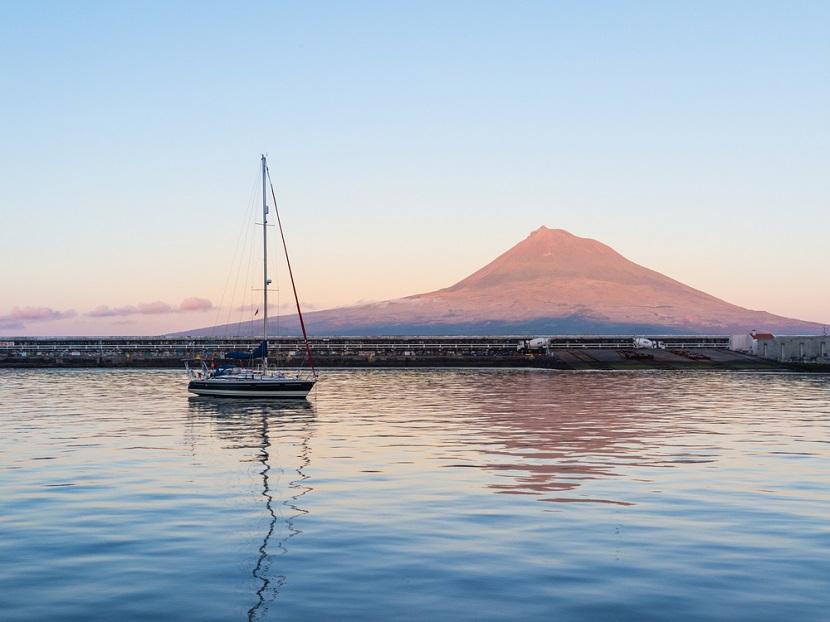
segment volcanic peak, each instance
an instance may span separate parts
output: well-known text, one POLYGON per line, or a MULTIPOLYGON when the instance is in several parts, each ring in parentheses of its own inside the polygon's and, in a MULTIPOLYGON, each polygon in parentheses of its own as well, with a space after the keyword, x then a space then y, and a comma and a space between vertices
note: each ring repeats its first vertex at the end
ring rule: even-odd
POLYGON ((539 282, 543 281, 548 283, 562 279, 583 279, 628 284, 634 281, 655 278, 666 279, 662 275, 641 267, 626 259, 610 247, 595 240, 576 236, 563 229, 553 229, 543 226, 531 232, 529 236, 473 274, 443 291, 455 291, 486 288, 508 284, 539 282))
MULTIPOLYGON (((786 333, 815 332, 819 325, 741 308, 630 261, 608 246, 592 239, 578 237, 562 229, 552 229, 542 226, 478 271, 448 288, 389 301, 310 313, 307 319, 309 327, 317 334, 446 334, 573 333, 620 334, 628 332, 693 333, 726 334, 760 328, 786 333)), ((215 327, 201 330, 208 335, 215 327)), ((253 332, 253 322, 246 329, 253 332)))

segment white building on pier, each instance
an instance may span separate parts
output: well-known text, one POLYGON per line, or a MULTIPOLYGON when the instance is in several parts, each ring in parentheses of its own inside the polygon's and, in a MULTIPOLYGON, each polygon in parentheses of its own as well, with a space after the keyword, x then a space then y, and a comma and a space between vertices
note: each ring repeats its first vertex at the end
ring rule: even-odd
POLYGON ((819 363, 830 364, 830 336, 826 335, 810 336, 775 336, 770 333, 753 331, 748 335, 733 335, 730 340, 730 350, 749 353, 762 358, 784 362, 809 363, 819 363))

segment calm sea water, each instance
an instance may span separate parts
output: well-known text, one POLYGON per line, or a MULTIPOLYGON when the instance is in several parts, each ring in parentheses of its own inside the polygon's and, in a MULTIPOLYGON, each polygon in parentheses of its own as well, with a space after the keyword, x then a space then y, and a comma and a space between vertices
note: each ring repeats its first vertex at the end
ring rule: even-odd
POLYGON ((830 615, 830 378, 825 376, 710 373, 562 373, 543 371, 327 371, 308 403, 295 404, 188 398, 182 374, 168 371, 0 371, 0 609, 1 620, 725 620, 827 620, 830 615))

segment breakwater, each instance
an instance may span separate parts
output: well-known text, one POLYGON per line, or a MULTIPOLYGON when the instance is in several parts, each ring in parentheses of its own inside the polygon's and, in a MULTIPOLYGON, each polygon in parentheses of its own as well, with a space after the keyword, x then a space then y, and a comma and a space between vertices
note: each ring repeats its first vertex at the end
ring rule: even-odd
MULTIPOLYGON (((513 367, 571 369, 781 369, 790 366, 729 350, 729 338, 725 336, 655 336, 639 337, 660 344, 660 348, 638 348, 634 336, 558 336, 547 338, 544 348, 527 348, 529 336, 523 335, 504 336, 390 337, 376 336, 354 337, 315 337, 310 340, 316 365, 322 367, 513 367)), ((0 367, 35 368, 62 367, 181 367, 185 361, 204 360, 223 362, 228 351, 253 350, 259 341, 245 338, 89 337, 61 338, 16 337, 0 339, 0 367)), ((269 341, 269 358, 277 365, 295 366, 302 364, 304 357, 302 339, 295 337, 271 337, 269 341)))

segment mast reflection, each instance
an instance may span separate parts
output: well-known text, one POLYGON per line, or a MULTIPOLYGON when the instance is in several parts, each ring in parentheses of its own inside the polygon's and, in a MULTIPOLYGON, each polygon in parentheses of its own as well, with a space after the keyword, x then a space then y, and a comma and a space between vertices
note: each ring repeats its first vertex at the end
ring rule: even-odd
POLYGON ((287 541, 303 532, 294 524, 297 518, 309 512, 299 505, 299 500, 314 489, 304 483, 309 477, 304 470, 310 463, 310 441, 313 433, 314 411, 312 404, 306 400, 277 402, 191 397, 188 404, 196 417, 209 416, 217 425, 218 436, 257 450, 255 460, 263 466, 259 473, 262 480, 261 496, 265 498, 265 508, 269 517, 267 529, 258 548, 258 556, 250 575, 260 584, 255 593, 255 602, 247 612, 247 619, 251 621, 261 618, 268 609, 268 604, 278 596, 287 579, 285 574, 272 575, 270 565, 273 557, 288 553, 287 541), (296 475, 287 485, 288 497, 279 504, 272 489, 271 436, 281 432, 287 437, 292 433, 299 435, 299 442, 293 444, 298 450, 299 465, 294 469, 296 475), (285 535, 272 541, 280 519, 285 522, 285 535), (281 504, 291 512, 286 516, 277 511, 281 504))

